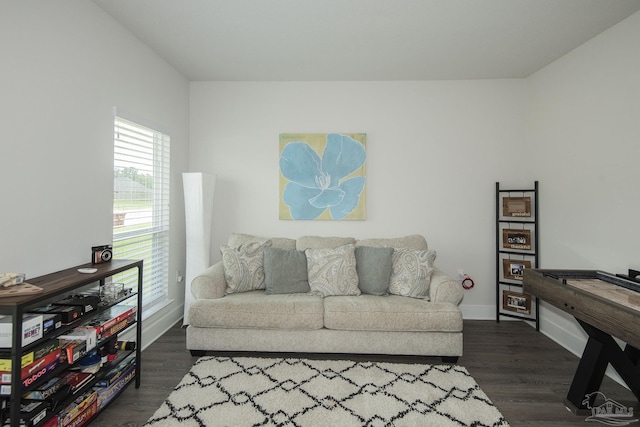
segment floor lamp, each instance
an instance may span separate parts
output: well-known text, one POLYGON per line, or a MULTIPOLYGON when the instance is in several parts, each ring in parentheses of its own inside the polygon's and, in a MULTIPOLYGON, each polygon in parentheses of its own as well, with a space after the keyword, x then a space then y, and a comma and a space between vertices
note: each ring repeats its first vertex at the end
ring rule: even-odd
POLYGON ((183 325, 189 324, 188 313, 189 307, 194 298, 191 292, 191 280, 211 265, 211 239, 213 204, 216 176, 202 173, 183 173, 183 180, 185 205, 186 239, 186 250, 185 293, 183 325))

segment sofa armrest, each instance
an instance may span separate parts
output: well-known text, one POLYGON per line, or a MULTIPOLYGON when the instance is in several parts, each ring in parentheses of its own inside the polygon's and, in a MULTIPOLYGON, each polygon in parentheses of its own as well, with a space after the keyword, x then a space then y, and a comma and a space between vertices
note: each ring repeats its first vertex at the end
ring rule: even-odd
POLYGON ((450 277, 436 267, 434 267, 434 271, 431 279, 429 293, 430 291, 430 300, 434 302, 449 302, 457 305, 461 302, 463 295, 463 290, 461 284, 450 277))
POLYGON ((224 274, 224 269, 222 261, 219 261, 208 268, 193 279, 191 283, 191 291, 196 299, 216 299, 224 297, 226 288, 227 286, 224 274))

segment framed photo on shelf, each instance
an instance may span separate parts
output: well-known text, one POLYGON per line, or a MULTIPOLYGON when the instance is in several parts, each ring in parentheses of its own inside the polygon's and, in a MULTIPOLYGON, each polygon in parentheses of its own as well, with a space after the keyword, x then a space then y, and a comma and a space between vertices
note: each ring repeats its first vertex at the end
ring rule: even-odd
POLYGON ((530 315, 532 314, 532 296, 528 294, 506 290, 503 290, 502 306, 503 310, 519 313, 519 314, 530 315))
POLYGON ((502 229, 503 247, 506 249, 528 250, 532 250, 531 230, 527 229, 502 229))
POLYGON ((502 260, 503 264, 503 275, 505 279, 516 280, 523 281, 523 273, 525 268, 532 268, 531 261, 524 259, 515 259, 505 258, 502 260))
POLYGON ((511 197, 503 197, 502 204, 502 213, 504 217, 532 217, 531 204, 531 196, 515 197, 511 197))

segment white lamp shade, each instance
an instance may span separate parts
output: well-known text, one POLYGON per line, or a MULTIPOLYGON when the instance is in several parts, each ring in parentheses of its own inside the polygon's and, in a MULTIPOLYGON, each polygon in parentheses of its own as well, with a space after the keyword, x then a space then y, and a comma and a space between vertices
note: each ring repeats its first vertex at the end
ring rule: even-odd
POLYGON ((191 290, 191 283, 194 278, 211 265, 211 244, 212 224, 213 204, 216 176, 202 173, 183 173, 183 180, 185 204, 186 238, 186 256, 184 316, 183 321, 185 325, 189 323, 188 314, 189 308, 194 299, 191 290))

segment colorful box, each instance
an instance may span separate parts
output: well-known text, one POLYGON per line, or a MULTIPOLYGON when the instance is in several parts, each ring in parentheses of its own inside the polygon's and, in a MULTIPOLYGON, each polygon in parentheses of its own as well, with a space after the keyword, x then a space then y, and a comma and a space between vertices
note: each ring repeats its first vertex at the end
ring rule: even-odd
POLYGON ((97 413, 97 395, 95 391, 92 391, 85 393, 78 398, 63 410, 59 414, 60 419, 59 423, 60 427, 78 427, 85 424, 91 417, 97 413))
MULTIPOLYGON (((22 329, 22 347, 36 341, 43 337, 43 328, 42 326, 43 318, 41 314, 26 314, 23 316, 22 329)), ((11 348, 13 344, 12 336, 13 328, 13 321, 12 316, 6 315, 0 315, 0 347, 4 347, 11 348)))
MULTIPOLYGON (((21 369, 21 379, 23 380, 31 376, 52 364, 52 363, 57 362, 60 357, 61 352, 59 348, 57 348, 44 356, 38 359, 32 363, 22 368, 21 369)), ((0 371, 0 383, 6 384, 10 384, 11 382, 12 375, 11 371, 0 371)))
MULTIPOLYGON (((43 402, 37 401, 22 401, 20 409, 20 425, 26 427, 31 427, 36 425, 40 422, 45 419, 47 415, 48 409, 47 405, 43 402)), ((9 418, 5 423, 6 426, 10 422, 9 418)))
POLYGON ((102 409, 128 384, 135 378, 136 372, 136 365, 132 364, 123 375, 120 376, 118 380, 108 387, 94 388, 98 395, 98 409, 102 409))
POLYGON ((58 336, 58 339, 64 341, 85 341, 85 351, 90 351, 96 347, 97 338, 96 331, 92 329, 84 328, 75 328, 75 329, 65 334, 58 336))

